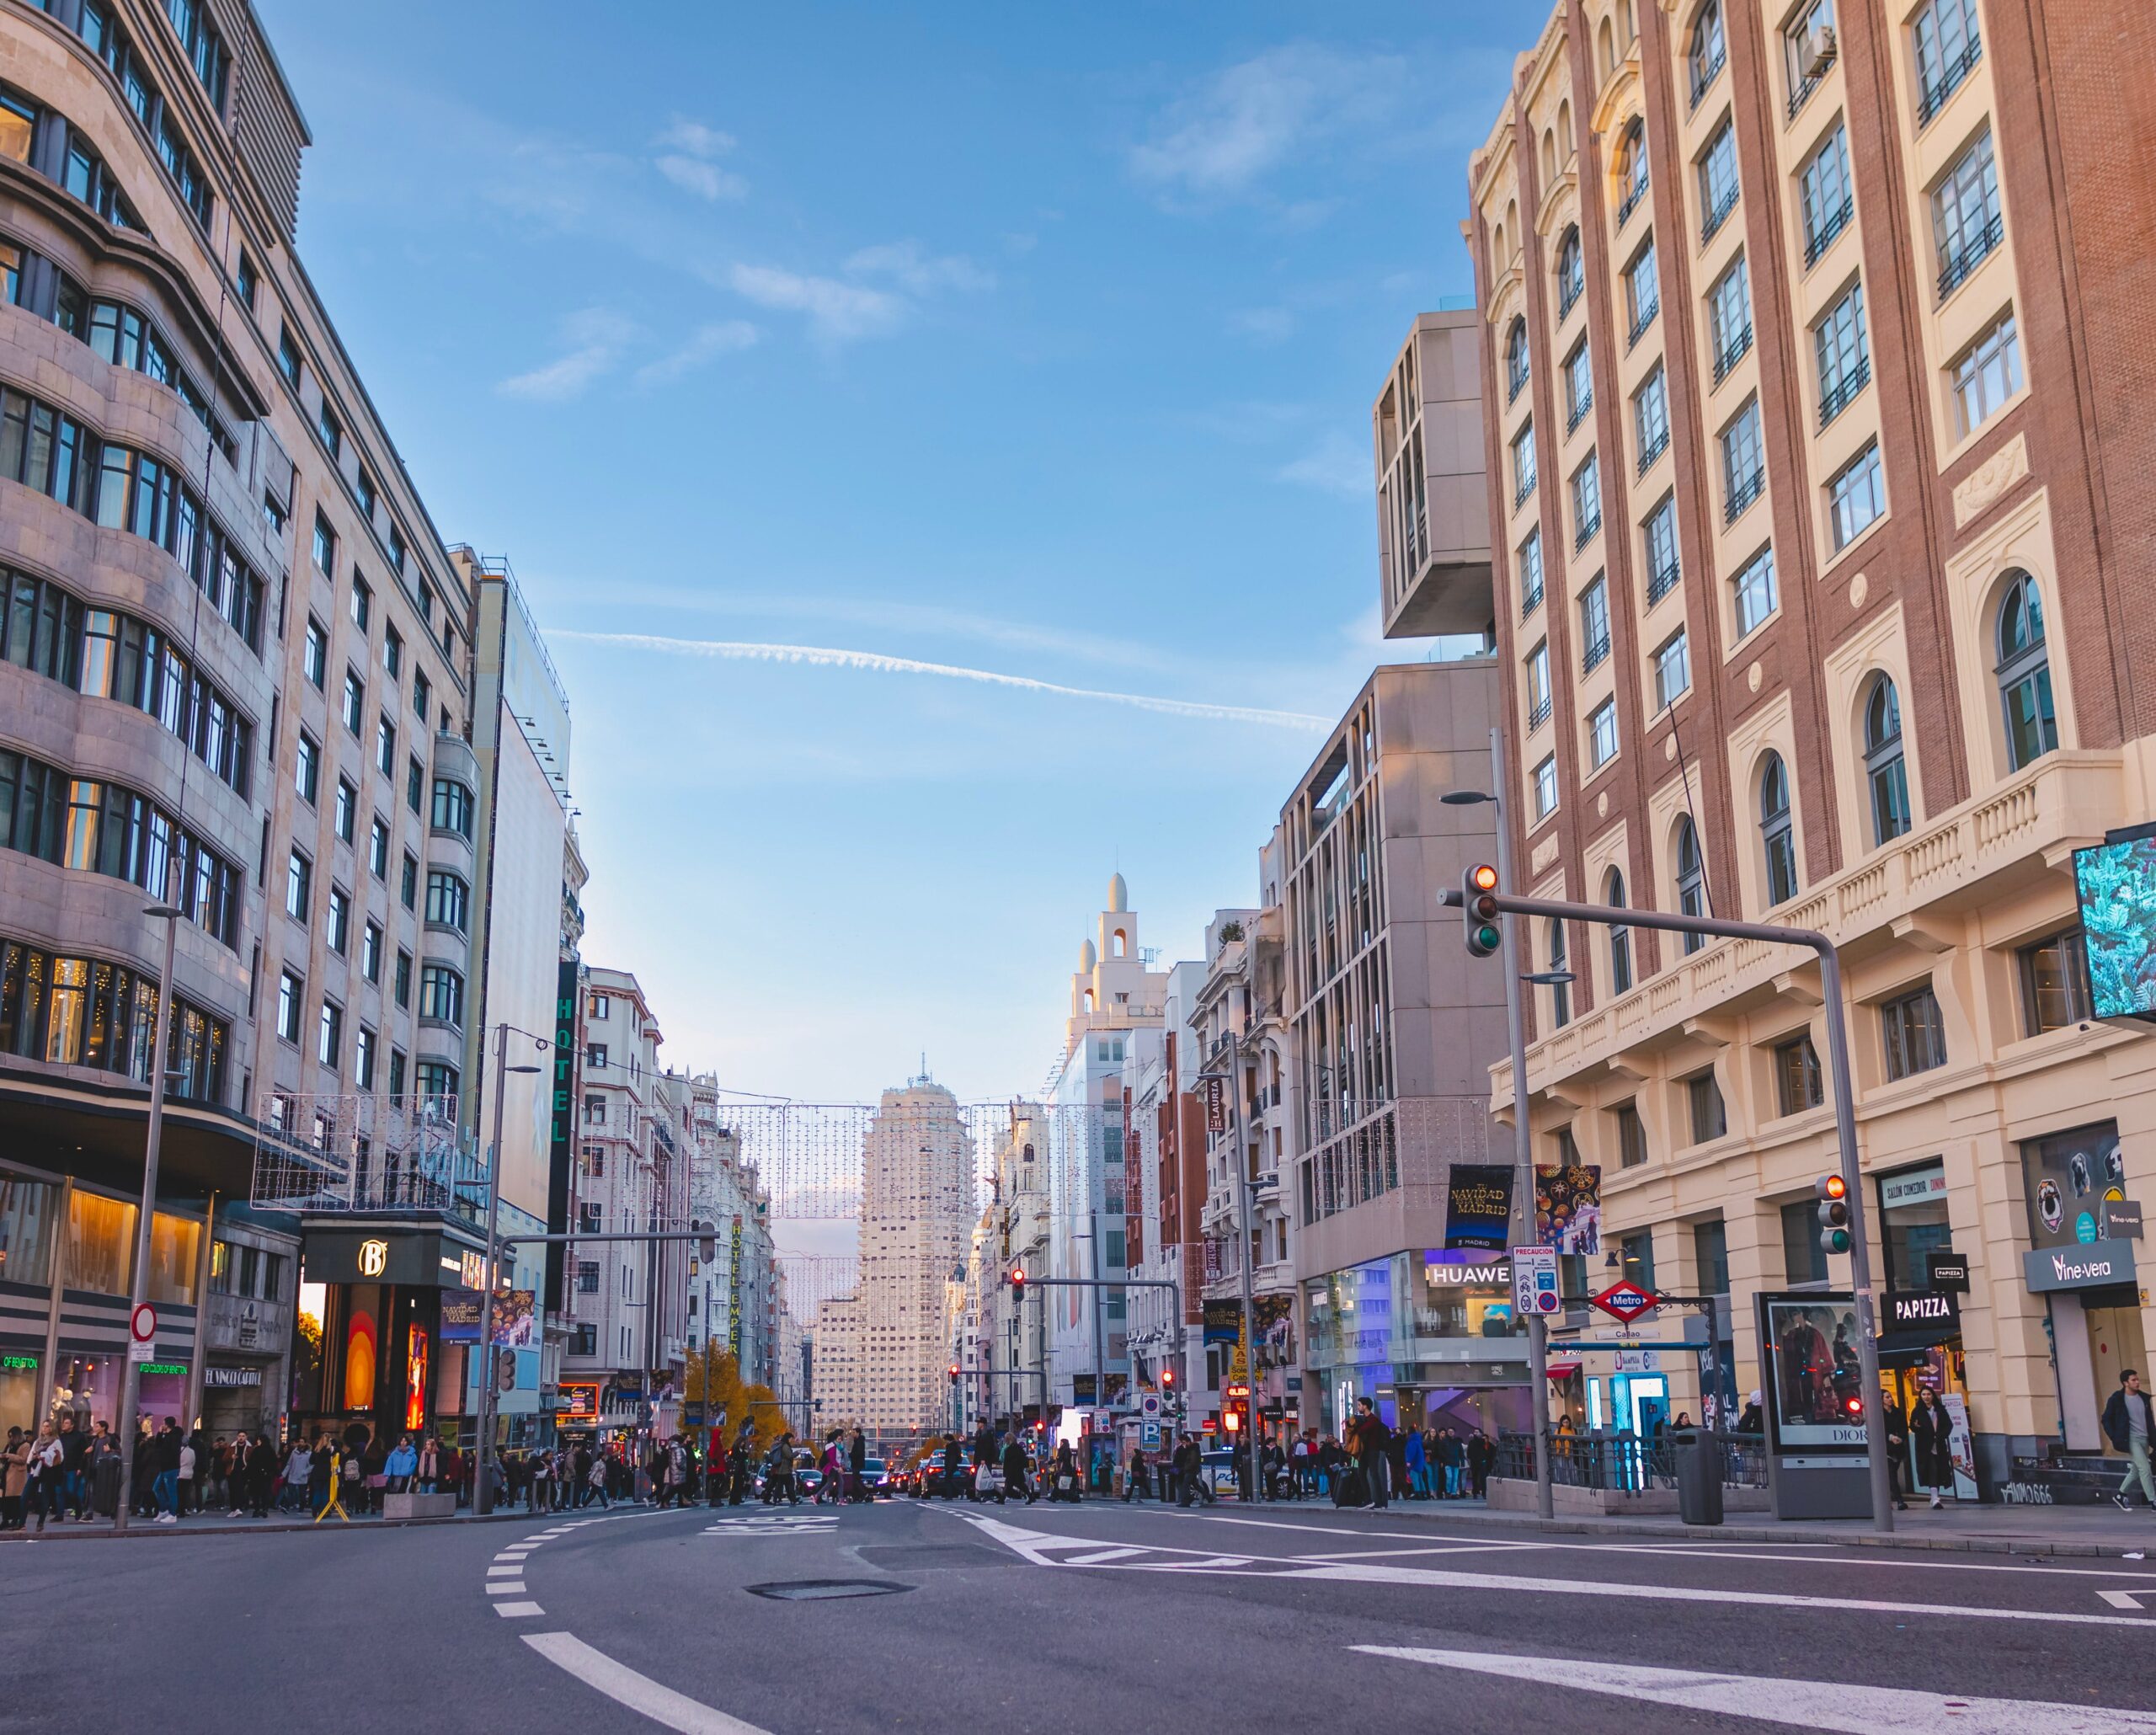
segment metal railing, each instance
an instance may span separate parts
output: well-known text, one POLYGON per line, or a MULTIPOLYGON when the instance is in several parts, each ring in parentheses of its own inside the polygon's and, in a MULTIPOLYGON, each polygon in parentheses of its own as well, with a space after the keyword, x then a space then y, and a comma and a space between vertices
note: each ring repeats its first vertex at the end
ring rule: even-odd
POLYGON ((1591 389, 1577 398, 1568 408, 1566 430, 1567 435, 1575 430, 1593 405, 1593 394, 1591 389))
POLYGON ((1609 654, 1611 640, 1605 631, 1588 643, 1582 655, 1582 675, 1592 672, 1609 654))
POLYGON ((1950 254, 1942 252, 1942 264, 1938 280, 1938 296, 1942 302, 1972 273, 1977 265, 1999 247, 2003 238, 2003 215, 1994 214, 1961 248, 1950 254))
POLYGON ((1580 273, 1561 278, 1559 281, 1559 318, 1561 324, 1584 292, 1583 269, 1580 273))
POLYGON ((1669 443, 1668 430, 1665 428, 1655 435, 1650 442, 1643 446, 1637 461, 1636 473, 1642 478, 1668 447, 1669 443))
POLYGON ((1591 516, 1582 520, 1577 527, 1575 540, 1575 553, 1583 549, 1599 531, 1602 525, 1601 513, 1598 508, 1591 516))
POLYGON ((1523 595, 1521 607, 1522 620, 1527 619, 1541 606, 1545 596, 1545 587, 1543 584, 1538 583, 1523 595))
POLYGON ((1628 189, 1619 206, 1616 215, 1616 227, 1620 232, 1630 217, 1643 201, 1648 188, 1649 183, 1643 181, 1628 189))
POLYGON ((1853 195, 1845 196, 1838 206, 1823 216, 1817 228, 1807 235, 1804 262, 1807 270, 1818 260, 1848 226, 1854 216, 1854 200, 1853 195))
MULTIPOLYGON (((1614 1492, 1637 1492, 1677 1487, 1675 1454, 1678 1439, 1700 1431, 1669 1428, 1645 1438, 1627 1433, 1593 1434, 1556 1433, 1550 1438, 1552 1481, 1557 1485, 1614 1492)), ((1720 1451, 1723 1486, 1753 1488, 1766 1486, 1764 1443, 1762 1434, 1706 1433, 1720 1451)), ((1500 1435, 1492 1474, 1506 1480, 1534 1480, 1533 1435, 1508 1432, 1500 1435)))
POLYGON ((1716 355, 1713 375, 1714 384, 1719 386, 1735 366, 1753 348, 1753 328, 1748 319, 1740 331, 1732 337, 1716 355))
POLYGON ((1871 375, 1868 357, 1860 360, 1855 366, 1847 371, 1823 391, 1819 415, 1819 424, 1822 429, 1831 423, 1854 398, 1868 383, 1871 375))
POLYGON ((1650 607, 1665 596, 1678 584, 1681 574, 1678 563, 1673 560, 1652 572, 1646 594, 1650 607))
POLYGON ((1552 702, 1550 697, 1545 696, 1534 702, 1530 708, 1529 721, 1530 731, 1534 730, 1548 721, 1551 713, 1552 702))
POLYGON ((1726 505, 1725 523, 1733 523, 1759 496, 1764 490, 1764 467, 1755 470, 1748 477, 1732 488, 1726 505))
POLYGON ((1658 296, 1640 311, 1629 328, 1627 342, 1627 352, 1634 348, 1654 321, 1659 311, 1658 296))
POLYGON ((1523 366, 1515 368, 1508 366, 1508 405, 1513 402, 1527 382, 1529 375, 1528 367, 1523 366))
POLYGON ((1695 109, 1726 63, 1726 51, 1724 46, 1716 49, 1710 59, 1696 64, 1693 67, 1690 89, 1690 106, 1695 109))
POLYGON ((1972 37, 1960 53, 1946 62, 1936 80, 1924 83, 1920 93, 1918 119, 1920 126, 1928 123, 1965 80, 1982 56, 1983 48, 1981 36, 1972 37))
POLYGON ((1712 239, 1738 204, 1740 188, 1732 184, 1709 211, 1704 222, 1701 238, 1702 243, 1712 239))
POLYGON ((1513 500, 1513 507, 1516 511, 1534 491, 1537 478, 1534 473, 1529 472, 1519 483, 1516 490, 1513 500))

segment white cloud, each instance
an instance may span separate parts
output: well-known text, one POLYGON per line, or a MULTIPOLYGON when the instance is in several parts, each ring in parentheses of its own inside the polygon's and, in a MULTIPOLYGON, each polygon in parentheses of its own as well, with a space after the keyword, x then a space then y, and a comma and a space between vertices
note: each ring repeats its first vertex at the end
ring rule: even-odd
POLYGON ((728 278, 734 291, 758 305, 803 314, 818 339, 831 344, 889 334, 902 323, 909 307, 903 297, 880 289, 830 278, 798 274, 771 267, 735 264, 728 278))
POLYGON ((562 323, 562 340, 570 346, 565 354, 537 368, 502 381, 496 389, 504 396, 538 402, 564 402, 580 395, 594 381, 614 368, 624 347, 636 334, 632 323, 604 308, 590 308, 572 315, 562 323))
POLYGON ((1350 441, 1337 434, 1327 435, 1315 448, 1278 468, 1275 479, 1351 498, 1361 498, 1371 494, 1375 485, 1369 453, 1358 451, 1350 441))
POLYGON ((655 159, 655 167, 663 176, 676 186, 708 201, 742 199, 747 195, 747 182, 741 177, 707 162, 677 154, 666 154, 655 159))
POLYGON ((1231 332, 1257 344, 1269 344, 1281 343, 1292 335, 1297 324, 1294 314, 1283 307, 1241 310, 1230 314, 1228 323, 1231 332))
POLYGON ((1299 730, 1324 730, 1332 727, 1330 718, 1289 711, 1173 699, 1149 695, 1075 687, 1007 674, 848 649, 798 645, 699 640, 642 634, 590 632, 557 628, 551 637, 673 655, 801 665, 869 672, 926 676, 1129 707, 1158 713, 1218 721, 1247 723, 1299 730))
POLYGON ((634 376, 638 385, 651 386, 670 382, 723 355, 749 349, 759 341, 761 334, 755 326, 746 321, 735 319, 702 326, 679 349, 639 368, 634 376))
POLYGON ((1131 150, 1130 164, 1139 178, 1163 191, 1205 198, 1236 197, 1250 192, 1264 175, 1326 141, 1349 132, 1371 130, 1395 111, 1406 88, 1406 63, 1395 56, 1349 54, 1309 43, 1278 47, 1224 70, 1198 90, 1172 104, 1160 120, 1155 140, 1131 150))
POLYGON ((737 141, 732 136, 698 122, 677 116, 670 125, 654 140, 654 146, 705 159, 732 152, 737 141))
POLYGON ((995 276, 963 255, 931 256, 919 241, 911 238, 860 248, 845 262, 845 270, 855 275, 888 275, 914 295, 926 296, 944 290, 969 292, 985 291, 995 288, 995 276))

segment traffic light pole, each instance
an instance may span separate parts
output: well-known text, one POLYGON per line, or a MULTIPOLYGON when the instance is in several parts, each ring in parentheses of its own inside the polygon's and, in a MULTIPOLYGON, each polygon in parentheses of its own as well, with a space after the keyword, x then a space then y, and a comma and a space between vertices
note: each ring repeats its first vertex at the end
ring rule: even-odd
MULTIPOLYGON (((1642 928, 1715 937, 1740 938, 1805 948, 1815 953, 1820 964, 1841 1172, 1849 1212, 1850 1255, 1873 1525, 1877 1532, 1892 1532, 1894 1524, 1866 1212, 1862 1199, 1848 1032, 1840 968, 1834 944, 1826 935, 1812 930, 1534 898, 1496 892, 1486 894, 1508 916, 1542 916, 1609 927, 1642 928)), ((1515 1105, 1524 1102, 1527 1094, 1522 1045, 1515 1039, 1513 1059, 1515 1105)), ((1508 853, 1502 818, 1499 830, 1501 857, 1508 853)), ((1516 1113, 1524 1126, 1524 1111, 1516 1107, 1516 1113)), ((1508 962, 1508 978, 1518 974, 1508 962)))

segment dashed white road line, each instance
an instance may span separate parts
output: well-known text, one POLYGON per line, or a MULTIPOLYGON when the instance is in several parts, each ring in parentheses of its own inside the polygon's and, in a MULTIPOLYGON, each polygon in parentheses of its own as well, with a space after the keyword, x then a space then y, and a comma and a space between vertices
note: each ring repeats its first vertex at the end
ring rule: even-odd
POLYGON ((532 1601, 497 1603, 493 1605, 497 1615, 504 1618, 526 1618, 542 1615, 545 1611, 540 1604, 532 1601))
POLYGON ((489 1583, 483 1587, 487 1594, 490 1596, 513 1594, 520 1596, 527 1594, 527 1588, 521 1580, 489 1583))
POLYGON ((2156 1731, 2156 1713, 2088 1706, 1946 1695, 1842 1683, 1743 1676, 1525 1655, 1477 1653, 1414 1647, 1358 1646, 1360 1653, 1501 1677, 1510 1682, 1545 1684, 1695 1711, 1851 1735, 1908 1735, 1951 1728, 1961 1735, 2145 1735, 2156 1731))
POLYGON ((519 1562, 511 1563, 489 1565, 486 1571, 488 1578, 521 1577, 524 1565, 519 1562))
POLYGON ((618 1662, 566 1632, 522 1635, 525 1642, 566 1672, 620 1704, 681 1735, 767 1735, 767 1732, 670 1689, 618 1662))

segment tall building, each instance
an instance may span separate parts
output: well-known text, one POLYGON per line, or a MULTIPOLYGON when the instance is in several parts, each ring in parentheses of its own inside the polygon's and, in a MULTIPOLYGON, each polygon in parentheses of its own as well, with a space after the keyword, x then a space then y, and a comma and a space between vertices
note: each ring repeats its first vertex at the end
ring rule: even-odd
MULTIPOLYGON (((1107 909, 1097 916, 1096 936, 1082 943, 1078 969, 1071 977, 1065 1043, 1043 1093, 1050 1127, 1047 1263, 1049 1276, 1112 1282, 1124 1275, 1128 1181, 1123 1134, 1122 1083, 1129 1032, 1161 1024, 1166 976, 1149 967, 1122 874, 1110 879, 1107 909)), ((1060 1289, 1048 1299, 1049 1402, 1067 1405, 1113 1404, 1127 1391, 1129 1373, 1123 1289, 1060 1289)))
POLYGON ((469 958, 474 605, 294 248, 306 121, 250 8, 57 0, 8 8, 0 120, 0 1251, 13 1294, 1 1318, 0 1421, 27 1426, 61 1401, 86 1418, 115 1417, 163 938, 156 904, 178 908, 168 1107, 149 1287, 164 1326, 142 1390, 146 1409, 251 1426, 294 1412, 394 1427, 462 1412, 462 1359, 438 1355, 439 1297, 473 1239, 456 1215, 411 1202, 472 1157, 454 957, 469 958), (380 1218, 364 1236, 328 1223, 307 1232, 308 1294, 327 1350, 296 1390, 288 1357, 300 1247, 290 1217, 249 1211, 258 1118, 277 1161, 380 1218))
POLYGON ((864 1133, 859 1230, 860 1282, 853 1296, 824 1302, 816 1328, 814 1384, 826 1426, 851 1421, 882 1439, 942 1428, 948 1423, 952 1290, 962 1285, 977 1209, 974 1147, 953 1094, 924 1076, 883 1092, 864 1133))
MULTIPOLYGON (((2143 702, 2132 671, 2148 662, 2149 418, 2134 379, 2148 351, 2145 270, 2156 96, 2126 68, 2156 48, 2156 13, 2125 0, 1817 0, 1774 14, 1719 0, 1675 8, 1567 3, 1529 48, 1470 174, 1492 520, 1501 552, 1496 611, 1520 860, 1538 893, 1776 921, 1824 931, 1844 961, 1868 1206, 1888 1291, 1925 1289, 1928 1251, 1950 1244, 1972 1268, 1954 1324, 1888 1347, 1904 1395, 1922 1378, 1964 1407, 1985 1485, 2047 1445, 2096 1451, 2100 1406, 2156 1329, 2125 1242, 2103 1261, 2051 1262, 2057 1193, 2078 1161, 2135 1196, 2156 1182, 2156 1126, 2139 1030, 2091 1017, 2070 852, 2149 818, 2156 695, 2143 702)), ((1686 946, 1641 932, 1539 929, 1534 964, 1563 962, 1576 980, 1535 996, 1528 1067, 1537 1137, 1602 1164, 1605 1223, 1629 1268, 1674 1292, 1735 1296, 1734 1393, 1758 1382, 1752 1292, 1849 1282, 1810 1225, 1812 1180, 1834 1165, 1818 974, 1797 953, 1736 941, 1686 946)), ((1730 1400, 1676 1367, 1657 1378, 1591 1380, 1574 1401, 1605 1423, 1730 1400)))
POLYGON ((782 1342, 787 1324, 784 1293, 772 1244, 768 1191, 755 1166, 744 1161, 739 1133, 725 1124, 715 1074, 699 1074, 691 1081, 690 1215, 713 1226, 716 1257, 707 1262, 696 1257, 690 1269, 687 1305, 687 1345, 692 1355, 702 1346, 714 1346, 735 1358, 743 1381, 773 1386, 786 1370, 782 1342))

